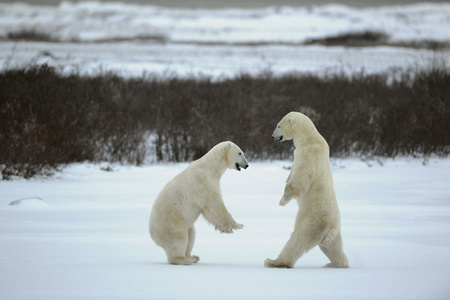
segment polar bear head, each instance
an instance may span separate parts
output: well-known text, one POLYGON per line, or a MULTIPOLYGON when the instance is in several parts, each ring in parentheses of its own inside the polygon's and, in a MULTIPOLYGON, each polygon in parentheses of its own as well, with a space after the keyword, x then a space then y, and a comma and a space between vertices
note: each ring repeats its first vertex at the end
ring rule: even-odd
POLYGON ((235 169, 239 171, 241 170, 241 168, 247 169, 248 167, 248 163, 246 159, 243 151, 235 144, 233 142, 227 141, 228 142, 224 142, 224 148, 225 158, 227 163, 227 167, 230 169, 235 169))
POLYGON ((282 118, 282 119, 277 125, 273 133, 272 138, 277 141, 283 142, 284 141, 291 140, 299 134, 306 134, 304 135, 310 134, 311 130, 315 130, 315 127, 311 120, 305 115, 301 113, 297 112, 291 112, 282 118))

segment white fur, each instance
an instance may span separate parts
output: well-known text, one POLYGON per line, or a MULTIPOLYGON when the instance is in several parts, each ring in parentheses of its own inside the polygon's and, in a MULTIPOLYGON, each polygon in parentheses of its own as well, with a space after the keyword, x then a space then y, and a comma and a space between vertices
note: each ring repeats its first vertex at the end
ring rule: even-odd
POLYGON ((220 184, 220 180, 227 168, 240 170, 241 166, 247 169, 248 165, 242 150, 232 142, 222 142, 215 146, 201 158, 193 162, 182 172, 175 177, 165 186, 156 199, 150 216, 149 231, 153 240, 166 251, 168 262, 172 264, 179 264, 188 265, 199 261, 199 257, 191 255, 195 239, 195 232, 194 223, 200 214, 218 230, 225 233, 232 233, 234 229, 240 229, 244 226, 236 222, 227 210, 222 199, 220 184))
POLYGON ((340 229, 340 215, 334 189, 331 167, 329 160, 329 150, 327 142, 319 133, 310 119, 301 113, 291 112, 282 119, 277 126, 272 137, 276 140, 283 141, 292 139, 295 145, 294 160, 291 172, 287 179, 284 194, 279 204, 284 207, 293 197, 297 200, 299 207, 296 219, 294 231, 276 260, 266 259, 265 267, 292 268, 300 257, 309 250, 318 245, 331 262, 325 267, 348 268, 348 261, 343 251, 343 246, 340 229))

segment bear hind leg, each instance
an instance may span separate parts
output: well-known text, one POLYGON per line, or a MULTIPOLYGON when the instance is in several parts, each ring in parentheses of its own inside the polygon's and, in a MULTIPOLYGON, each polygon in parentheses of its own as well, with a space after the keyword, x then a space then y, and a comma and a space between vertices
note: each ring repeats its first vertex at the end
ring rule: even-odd
POLYGON ((188 242, 185 255, 188 259, 189 258, 193 259, 193 262, 196 263, 200 260, 198 256, 192 255, 191 254, 194 245, 196 233, 194 226, 188 230, 188 242))
POLYGON ((194 263, 194 260, 192 258, 180 257, 168 257, 168 262, 173 265, 190 265, 194 263))
POLYGON ((170 245, 166 245, 163 247, 166 253, 167 257, 169 263, 175 265, 190 265, 197 261, 196 259, 191 257, 186 257, 187 248, 188 244, 189 237, 188 236, 188 232, 184 232, 186 233, 178 234, 177 238, 172 240, 170 245))
POLYGON ((293 268, 298 259, 304 254, 319 244, 319 238, 310 235, 303 229, 298 230, 294 230, 289 239, 276 260, 268 259, 265 260, 265 267, 274 268, 293 268))
POLYGON ((328 238, 325 239, 319 246, 323 253, 327 256, 330 261, 331 262, 323 267, 338 268, 348 268, 348 260, 346 256, 343 251, 343 246, 342 239, 340 231, 331 242, 327 242, 328 238))

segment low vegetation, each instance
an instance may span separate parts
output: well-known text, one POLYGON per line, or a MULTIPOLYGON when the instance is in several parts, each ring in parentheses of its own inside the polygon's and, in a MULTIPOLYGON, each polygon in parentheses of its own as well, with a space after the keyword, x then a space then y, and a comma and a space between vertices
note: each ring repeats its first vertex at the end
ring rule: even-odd
POLYGON ((292 156, 292 144, 271 142, 271 134, 277 122, 289 111, 300 111, 310 116, 329 144, 332 157, 356 155, 365 158, 375 156, 392 157, 400 155, 426 156, 431 155, 447 156, 450 152, 450 71, 443 63, 426 71, 411 71, 398 74, 384 74, 378 75, 358 74, 351 77, 340 75, 321 77, 309 74, 294 74, 276 77, 268 73, 252 76, 242 74, 232 79, 213 81, 208 78, 162 78, 158 77, 124 78, 111 74, 88 77, 76 75, 63 76, 47 65, 35 66, 20 70, 5 70, 0 73, 0 177, 5 180, 17 176, 28 178, 40 174, 49 174, 60 166, 68 163, 88 161, 93 162, 106 161, 140 165, 150 156, 152 161, 188 161, 198 158, 218 142, 231 139, 244 150, 248 159, 282 159, 292 156))

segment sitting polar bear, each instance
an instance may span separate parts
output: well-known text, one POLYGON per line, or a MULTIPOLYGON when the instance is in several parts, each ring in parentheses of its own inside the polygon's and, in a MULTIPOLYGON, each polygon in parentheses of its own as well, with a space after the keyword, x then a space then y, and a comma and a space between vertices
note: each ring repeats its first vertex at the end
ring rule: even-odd
POLYGON ((195 239, 195 232, 194 223, 201 213, 219 232, 232 233, 234 229, 240 229, 244 226, 236 222, 227 210, 222 199, 220 184, 220 180, 227 168, 240 171, 241 167, 245 169, 249 166, 243 152, 236 144, 228 141, 217 144, 209 152, 199 159, 191 163, 186 169, 171 180, 162 190, 155 201, 150 217, 149 228, 150 234, 155 243, 164 249, 169 263, 179 265, 189 265, 199 261, 199 257, 191 255, 195 239))
POLYGON ((298 259, 309 250, 318 245, 331 262, 324 267, 347 268, 348 262, 343 250, 343 246, 340 229, 340 215, 333 185, 333 181, 329 156, 329 150, 327 142, 319 133, 310 119, 301 113, 291 112, 280 121, 273 134, 272 138, 281 142, 288 140, 293 140, 295 146, 293 167, 287 179, 284 194, 280 202, 281 207, 285 205, 294 197, 299 203, 299 210, 297 214, 294 231, 276 260, 266 259, 265 267, 292 268, 298 259))

